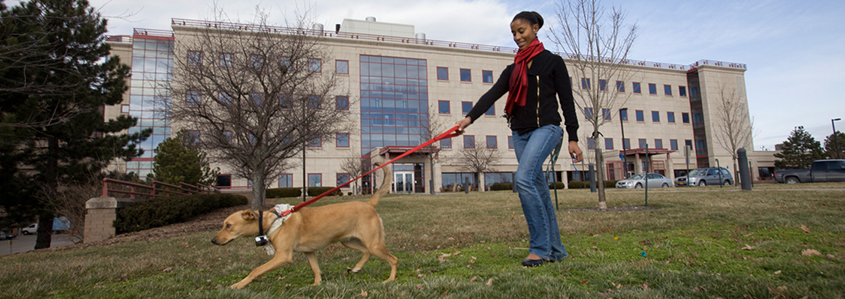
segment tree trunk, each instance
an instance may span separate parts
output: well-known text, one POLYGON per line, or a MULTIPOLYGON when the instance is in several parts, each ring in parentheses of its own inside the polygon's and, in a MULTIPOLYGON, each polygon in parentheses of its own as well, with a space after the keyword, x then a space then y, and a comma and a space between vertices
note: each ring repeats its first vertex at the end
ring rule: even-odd
MULTIPOLYGON (((434 179, 435 175, 434 162, 434 153, 430 153, 429 155, 430 165, 430 173, 431 173, 430 177, 431 183, 428 183, 428 187, 432 190, 430 190, 430 194, 434 195, 435 194, 434 179)), ((426 183, 428 182, 424 182, 424 184, 426 183)))
POLYGON ((600 146, 598 146, 598 141, 596 141, 595 151, 596 159, 596 164, 595 168, 596 172, 596 182, 599 201, 599 209, 607 209, 606 199, 605 192, 605 183, 604 164, 600 146))
POLYGON ((486 183, 484 178, 484 174, 483 172, 479 172, 478 174, 477 172, 478 180, 478 191, 481 192, 485 192, 486 183))
POLYGON ((35 247, 34 249, 40 249, 51 247, 52 231, 52 225, 54 216, 51 212, 44 210, 48 202, 54 199, 57 192, 58 184, 58 164, 59 142, 57 138, 53 137, 48 137, 48 142, 47 167, 44 174, 46 181, 46 193, 42 203, 39 208, 43 210, 39 213, 39 222, 35 247))
POLYGON ((49 248, 51 245, 51 239, 53 231, 52 229, 53 225, 53 219, 56 217, 51 213, 46 211, 42 211, 39 215, 38 223, 37 236, 36 243, 34 249, 38 249, 49 248))
POLYGON ((265 200, 264 175, 262 167, 258 167, 253 171, 252 178, 252 199, 250 202, 250 208, 253 210, 261 210, 261 208, 264 204, 265 200))

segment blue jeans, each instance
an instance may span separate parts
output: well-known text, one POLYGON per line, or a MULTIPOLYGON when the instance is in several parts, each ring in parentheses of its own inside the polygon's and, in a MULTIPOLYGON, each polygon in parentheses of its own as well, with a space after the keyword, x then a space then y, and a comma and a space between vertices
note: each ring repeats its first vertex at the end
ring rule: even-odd
POLYGON ((563 133, 561 126, 547 125, 524 134, 513 131, 513 139, 518 165, 518 169, 514 178, 524 214, 527 222, 530 235, 529 252, 547 260, 558 261, 568 256, 565 248, 562 244, 554 206, 551 199, 548 185, 542 169, 544 162, 561 140, 563 133))

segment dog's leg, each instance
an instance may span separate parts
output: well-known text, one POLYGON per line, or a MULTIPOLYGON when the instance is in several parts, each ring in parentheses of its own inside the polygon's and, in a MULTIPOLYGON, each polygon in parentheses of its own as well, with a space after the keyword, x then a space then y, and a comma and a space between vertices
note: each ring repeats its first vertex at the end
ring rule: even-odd
POLYGON ((386 247, 382 241, 377 244, 373 244, 373 246, 370 246, 370 250, 373 254, 389 263, 391 267, 391 271, 390 275, 388 279, 383 282, 395 281, 396 277, 398 262, 398 258, 397 258, 389 253, 386 247))
POLYGON ((239 282, 231 286, 231 288, 236 289, 241 289, 245 287, 250 283, 256 278, 268 272, 279 268, 292 262, 292 253, 288 251, 286 252, 282 252, 277 248, 276 254, 273 259, 266 263, 253 270, 249 275, 239 282))
POLYGON ((364 244, 359 240, 354 238, 347 241, 342 242, 343 245, 349 248, 358 250, 363 253, 363 257, 355 266, 351 271, 353 273, 357 273, 361 271, 364 265, 369 259, 372 255, 364 244))
POLYGON ((315 253, 316 252, 306 252, 305 254, 313 272, 315 276, 315 280, 312 286, 317 286, 321 284, 321 272, 319 268, 317 257, 315 253))

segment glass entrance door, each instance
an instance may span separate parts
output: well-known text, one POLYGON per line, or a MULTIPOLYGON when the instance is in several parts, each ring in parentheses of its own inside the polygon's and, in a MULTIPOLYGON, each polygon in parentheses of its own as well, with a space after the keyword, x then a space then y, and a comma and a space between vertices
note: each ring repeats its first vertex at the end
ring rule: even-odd
POLYGON ((413 172, 394 172, 394 193, 414 193, 414 176, 413 172))

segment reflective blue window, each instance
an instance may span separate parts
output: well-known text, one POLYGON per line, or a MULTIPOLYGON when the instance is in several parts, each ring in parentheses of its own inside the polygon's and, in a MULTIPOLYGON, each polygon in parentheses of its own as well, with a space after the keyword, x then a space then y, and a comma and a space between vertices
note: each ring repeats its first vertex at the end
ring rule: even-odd
POLYGON ((671 85, 664 85, 664 94, 667 95, 672 95, 672 90, 671 85))
POLYGON ((657 93, 656 84, 648 84, 649 90, 649 94, 656 95, 657 93))
POLYGON ((628 110, 620 110, 620 114, 621 120, 626 121, 628 120, 627 111, 628 110))
POLYGON ((448 68, 444 67, 438 67, 437 70, 437 79, 440 80, 448 80, 448 68))
POLYGON ((482 78, 484 83, 493 83, 493 72, 491 71, 482 71, 482 78))
POLYGON ((658 111, 652 111, 652 118, 653 122, 660 122, 660 115, 658 111))
POLYGON ((462 102, 462 113, 464 114, 468 114, 472 108, 472 103, 470 102, 462 102))
POLYGON ((636 120, 639 121, 644 121, 644 114, 642 110, 636 110, 636 120))
POLYGON ((439 113, 444 114, 449 114, 450 112, 450 108, 449 101, 439 101, 438 103, 439 113))
POLYGON ((641 87, 640 83, 636 82, 633 82, 632 85, 634 94, 635 93, 641 93, 641 87))
POLYGON ((468 69, 460 69, 460 73, 461 81, 464 82, 471 82, 471 71, 468 69))

